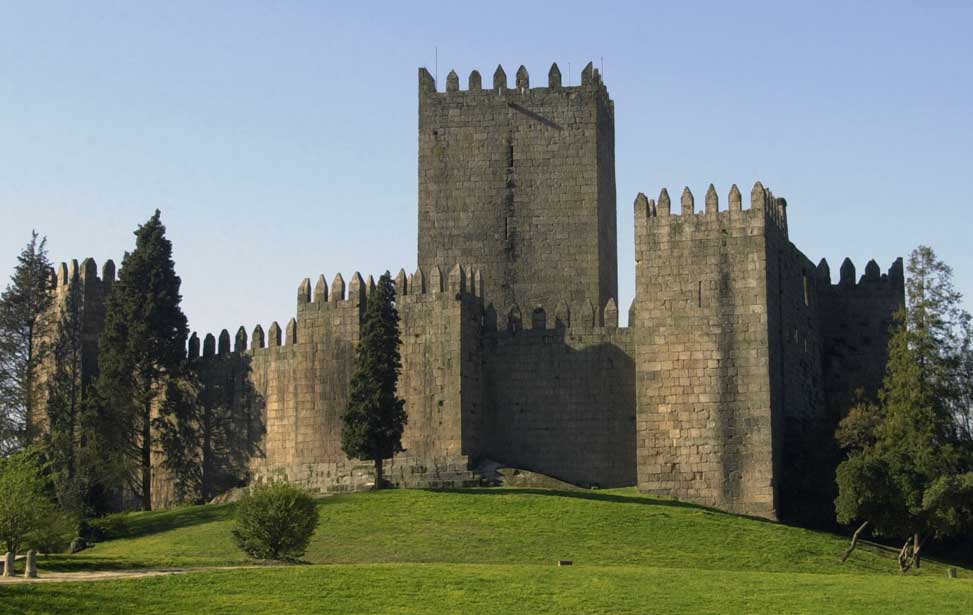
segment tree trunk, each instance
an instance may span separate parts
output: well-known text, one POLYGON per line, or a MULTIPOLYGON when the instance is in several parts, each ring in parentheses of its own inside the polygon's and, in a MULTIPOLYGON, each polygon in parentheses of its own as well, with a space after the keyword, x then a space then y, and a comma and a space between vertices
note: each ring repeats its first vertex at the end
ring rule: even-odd
POLYGON ((141 490, 142 508, 147 511, 151 509, 152 505, 151 496, 151 441, 150 402, 145 402, 145 407, 143 411, 141 452, 141 465, 142 481, 141 490))
POLYGON ((383 461, 380 455, 375 455, 374 463, 375 467, 375 480, 374 484, 373 489, 378 490, 383 488, 384 486, 383 461))
POLYGON ((840 559, 841 562, 845 562, 853 551, 856 548, 860 533, 865 529, 869 522, 867 520, 861 524, 858 529, 854 533, 850 545, 843 555, 840 559))
POLYGON ((33 323, 28 327, 27 344, 27 362, 25 376, 25 383, 26 397, 24 401, 24 439, 23 446, 30 446, 32 439, 32 424, 34 420, 33 413, 33 400, 34 386, 33 382, 34 370, 34 327, 33 323))
POLYGON ((920 569, 920 550, 922 543, 920 539, 920 535, 918 532, 913 534, 913 564, 916 569, 920 569))

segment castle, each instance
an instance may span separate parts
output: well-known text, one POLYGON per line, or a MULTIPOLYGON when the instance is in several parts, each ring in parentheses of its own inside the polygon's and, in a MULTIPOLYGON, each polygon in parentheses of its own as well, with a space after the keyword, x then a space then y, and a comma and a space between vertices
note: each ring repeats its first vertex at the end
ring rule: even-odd
MULTIPOLYGON (((905 300, 901 258, 885 273, 869 261, 860 280, 847 258, 834 285, 826 261, 816 266, 788 240, 787 203, 758 182, 750 191, 748 207, 736 185, 729 190, 726 209, 710 185, 699 209, 689 188, 682 191, 676 211, 665 188, 654 201, 640 193, 635 200, 636 291, 625 328, 618 325, 613 103, 598 70, 587 64, 578 85, 566 86, 555 63, 544 87, 531 87, 526 68, 517 70, 513 88, 499 66, 488 88, 474 70, 464 90, 452 71, 442 92, 426 68, 418 69, 418 269, 395 276, 404 363, 398 387, 409 416, 401 455, 387 462, 388 478, 398 485, 436 487, 476 484, 476 464, 485 458, 586 486, 628 486, 732 511, 777 519, 798 505, 789 502, 816 470, 805 455, 819 446, 858 388, 873 394, 882 381, 892 314, 905 300)), ((364 309, 374 282, 357 274, 304 280, 297 287, 297 313, 282 330, 279 324, 189 339, 188 354, 239 418, 243 435, 259 452, 249 461, 252 478, 280 477, 318 490, 353 489, 367 482, 369 465, 348 460, 340 449, 340 431, 364 309)), ((114 264, 107 262, 99 279, 94 261, 58 268, 57 293, 76 282, 85 286, 85 337, 89 366, 96 365, 96 341, 103 317, 103 298, 114 280, 114 264)), ((166 506, 172 494, 164 471, 157 465, 153 501, 166 506)))

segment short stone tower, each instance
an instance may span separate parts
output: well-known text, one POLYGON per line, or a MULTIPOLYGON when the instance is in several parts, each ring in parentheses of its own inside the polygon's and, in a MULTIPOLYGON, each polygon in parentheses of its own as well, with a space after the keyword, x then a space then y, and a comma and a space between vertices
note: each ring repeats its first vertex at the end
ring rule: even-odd
POLYGON ((589 300, 600 306, 617 297, 616 200, 614 166, 614 108, 598 72, 589 62, 578 85, 565 86, 556 63, 549 71, 547 87, 530 88, 527 70, 520 66, 512 89, 501 66, 496 69, 491 86, 484 87, 478 71, 470 75, 467 89, 461 91, 455 71, 448 74, 445 92, 437 91, 435 81, 425 68, 419 68, 418 262, 425 271, 445 261, 481 270, 488 301, 499 309, 517 305, 528 311, 537 306, 555 306, 561 299, 573 304, 589 300))

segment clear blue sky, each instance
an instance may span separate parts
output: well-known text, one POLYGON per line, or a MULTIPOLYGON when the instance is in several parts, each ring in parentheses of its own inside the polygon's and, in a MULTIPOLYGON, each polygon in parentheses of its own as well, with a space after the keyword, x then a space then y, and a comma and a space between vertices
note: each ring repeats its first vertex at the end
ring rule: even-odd
POLYGON ((860 275, 868 259, 875 258, 883 268, 921 242, 931 244, 954 269, 960 290, 973 297, 969 187, 973 157, 973 2, 725 3, 453 3, 445 4, 342 2, 1 2, 0 6, 0 272, 7 276, 32 227, 47 235, 54 260, 116 258, 133 245, 132 230, 160 207, 172 241, 191 327, 201 332, 286 321, 294 314, 296 290, 302 277, 415 268, 416 258, 417 66, 434 67, 434 47, 438 46, 440 84, 451 67, 464 78, 474 67, 488 77, 501 62, 510 78, 522 63, 541 84, 553 60, 576 82, 583 63, 604 58, 605 79, 616 106, 619 284, 623 314, 634 294, 632 201, 639 190, 654 196, 663 185, 676 193, 689 184, 700 204, 708 183, 715 183, 724 206, 732 182, 746 192, 757 178, 788 199, 791 239, 814 261, 826 256, 835 275, 844 256, 854 259, 860 275))

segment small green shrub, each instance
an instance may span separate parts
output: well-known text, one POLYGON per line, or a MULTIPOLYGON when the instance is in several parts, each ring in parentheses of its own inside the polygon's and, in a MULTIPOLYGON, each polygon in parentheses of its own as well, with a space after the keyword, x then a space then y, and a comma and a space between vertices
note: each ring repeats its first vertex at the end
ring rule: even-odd
POLYGON ((95 543, 111 539, 125 537, 128 532, 128 525, 124 513, 108 515, 103 517, 90 519, 87 523, 87 526, 82 528, 81 536, 95 543))
POLYGON ((232 532, 238 546, 251 557, 271 560, 296 561, 304 554, 317 525, 318 517, 314 500, 302 489, 282 482, 256 487, 243 495, 238 504, 236 524, 232 532))
POLYGON ((28 546, 41 553, 48 554, 65 552, 78 531, 78 520, 74 515, 58 510, 51 510, 43 518, 36 529, 28 535, 27 540, 28 546))

